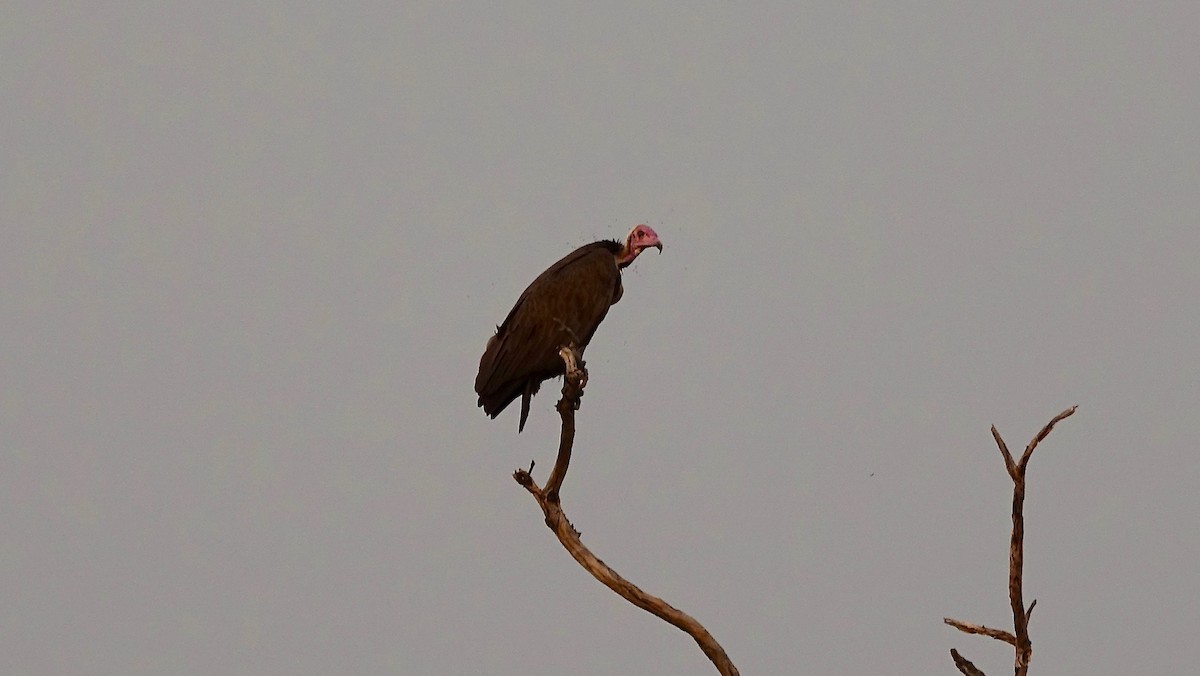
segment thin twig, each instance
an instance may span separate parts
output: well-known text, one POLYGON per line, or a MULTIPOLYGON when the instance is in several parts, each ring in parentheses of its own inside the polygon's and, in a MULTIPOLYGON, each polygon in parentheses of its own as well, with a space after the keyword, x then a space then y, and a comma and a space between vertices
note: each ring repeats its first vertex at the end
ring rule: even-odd
POLYGON ((961 621, 950 618, 944 618, 944 623, 954 627, 966 633, 988 636, 1007 643, 1011 645, 1015 645, 1016 639, 1014 635, 1007 631, 961 621))
POLYGON ((622 577, 584 546, 577 531, 570 522, 561 508, 560 489, 569 465, 575 430, 574 413, 578 409, 587 379, 587 373, 582 362, 577 363, 574 348, 566 347, 559 351, 566 365, 562 399, 556 405, 563 423, 559 450, 555 465, 544 489, 540 488, 527 470, 519 469, 514 472, 514 479, 535 497, 545 516, 545 521, 574 559, 595 578, 631 603, 657 616, 687 633, 694 639, 722 676, 738 676, 739 672, 715 638, 695 619, 657 597, 650 595, 622 577))
POLYGON ((1034 450, 1041 441, 1047 437, 1057 423, 1073 414, 1076 410, 1078 406, 1072 406, 1057 415, 1038 432, 1028 445, 1020 461, 1020 467, 1023 471, 1027 465, 1034 450))

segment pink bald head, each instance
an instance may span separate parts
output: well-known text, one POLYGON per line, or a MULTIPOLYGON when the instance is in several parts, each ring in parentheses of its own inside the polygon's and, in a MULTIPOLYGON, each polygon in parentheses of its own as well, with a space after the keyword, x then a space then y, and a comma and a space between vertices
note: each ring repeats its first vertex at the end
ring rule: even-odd
POLYGON ((618 266, 622 268, 630 264, 645 249, 653 247, 658 249, 661 253, 663 246, 654 230, 644 224, 639 224, 629 232, 617 258, 618 266))

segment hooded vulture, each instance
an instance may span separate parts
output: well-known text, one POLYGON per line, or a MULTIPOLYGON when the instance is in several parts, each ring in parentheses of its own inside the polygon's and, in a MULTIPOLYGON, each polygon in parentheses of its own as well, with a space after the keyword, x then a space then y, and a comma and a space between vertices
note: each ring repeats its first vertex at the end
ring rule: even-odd
POLYGON ((604 240, 582 246, 558 261, 536 278, 525 290, 496 332, 488 341, 481 359, 475 386, 479 406, 493 419, 518 397, 522 397, 519 431, 523 430, 529 412, 530 400, 544 381, 564 374, 566 368, 558 352, 562 346, 574 343, 581 357, 594 333, 608 311, 622 296, 621 270, 630 265, 643 250, 652 247, 663 250, 656 232, 646 225, 636 225, 623 241, 604 240))

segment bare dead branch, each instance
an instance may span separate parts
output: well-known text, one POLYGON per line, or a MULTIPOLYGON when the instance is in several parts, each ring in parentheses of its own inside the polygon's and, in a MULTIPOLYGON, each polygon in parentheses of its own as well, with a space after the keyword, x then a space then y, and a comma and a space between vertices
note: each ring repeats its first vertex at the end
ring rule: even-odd
POLYGON ((569 466, 575 433, 574 412, 579 409, 587 378, 586 367, 582 360, 578 360, 574 344, 560 348, 560 356, 564 360, 565 368, 563 395, 557 405, 562 421, 559 449, 555 464, 547 481, 543 497, 557 504, 561 487, 569 466))
POLYGON ((1013 458, 994 424, 991 428, 991 432, 1003 456, 1007 470, 1011 478, 1015 481, 1017 478, 1017 468, 1013 458))
MULTIPOLYGON (((965 632, 986 635, 1013 645, 1015 650, 1014 669, 1015 676, 1026 676, 1032 654, 1032 646, 1028 631, 1029 622, 1036 600, 1026 609, 1023 600, 1023 553, 1024 523, 1023 506, 1026 486, 1025 481, 1028 464, 1034 450, 1042 440, 1046 438, 1057 423, 1073 414, 1077 407, 1073 406, 1058 414, 1037 433, 1027 446, 1019 462, 1015 461, 995 426, 990 427, 993 437, 1004 459, 1006 468, 1013 482, 1012 521, 1013 526, 1010 540, 1009 597, 1014 623, 1014 633, 944 618, 945 622, 965 632)), ((962 673, 982 673, 952 649, 955 664, 962 673), (964 670, 964 663, 969 666, 972 671, 964 670)))
POLYGON ((1015 645, 1016 639, 1014 635, 1009 632, 980 625, 961 621, 950 618, 944 618, 944 623, 954 627, 966 633, 970 634, 985 635, 1007 643, 1011 645, 1015 645))
POLYGON ((514 479, 535 497, 544 514, 546 523, 572 557, 595 578, 634 605, 653 614, 687 633, 694 639, 722 676, 738 676, 739 672, 715 638, 695 619, 660 599, 645 592, 618 574, 583 545, 579 533, 570 522, 561 508, 560 489, 569 465, 575 430, 574 417, 587 382, 587 373, 582 361, 577 361, 574 345, 560 350, 566 366, 562 399, 556 404, 562 421, 559 450, 555 465, 544 489, 539 488, 528 470, 519 469, 514 472, 514 479))
POLYGON ((1057 423, 1073 414, 1076 410, 1078 406, 1072 406, 1057 415, 1038 432, 1028 445, 1020 461, 1019 467, 1023 473, 1034 450, 1041 441, 1047 437, 1057 423))
POLYGON ((950 653, 955 664, 959 671, 966 676, 985 676, 985 673, 976 668, 973 664, 954 649, 951 649, 950 653))
POLYGON ((1023 601, 1023 540, 1024 530, 1023 507, 1025 488, 1024 465, 1018 467, 1018 475, 1014 483, 1012 510, 1012 531, 1010 543, 1009 590, 1010 605, 1013 613, 1016 640, 1015 675, 1024 676, 1027 672, 1032 650, 1025 613, 1025 607, 1023 601))

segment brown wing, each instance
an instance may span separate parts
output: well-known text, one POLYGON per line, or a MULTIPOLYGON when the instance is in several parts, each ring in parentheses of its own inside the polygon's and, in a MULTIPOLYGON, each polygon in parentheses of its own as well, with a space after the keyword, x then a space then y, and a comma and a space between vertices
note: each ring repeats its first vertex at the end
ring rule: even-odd
POLYGON ((621 290, 620 274, 615 261, 615 242, 597 242, 577 249, 543 272, 524 292, 488 344, 481 359, 475 388, 485 413, 494 418, 518 396, 524 395, 519 429, 523 429, 530 399, 543 381, 562 374, 564 367, 558 351, 561 346, 576 342, 581 354, 621 290))

